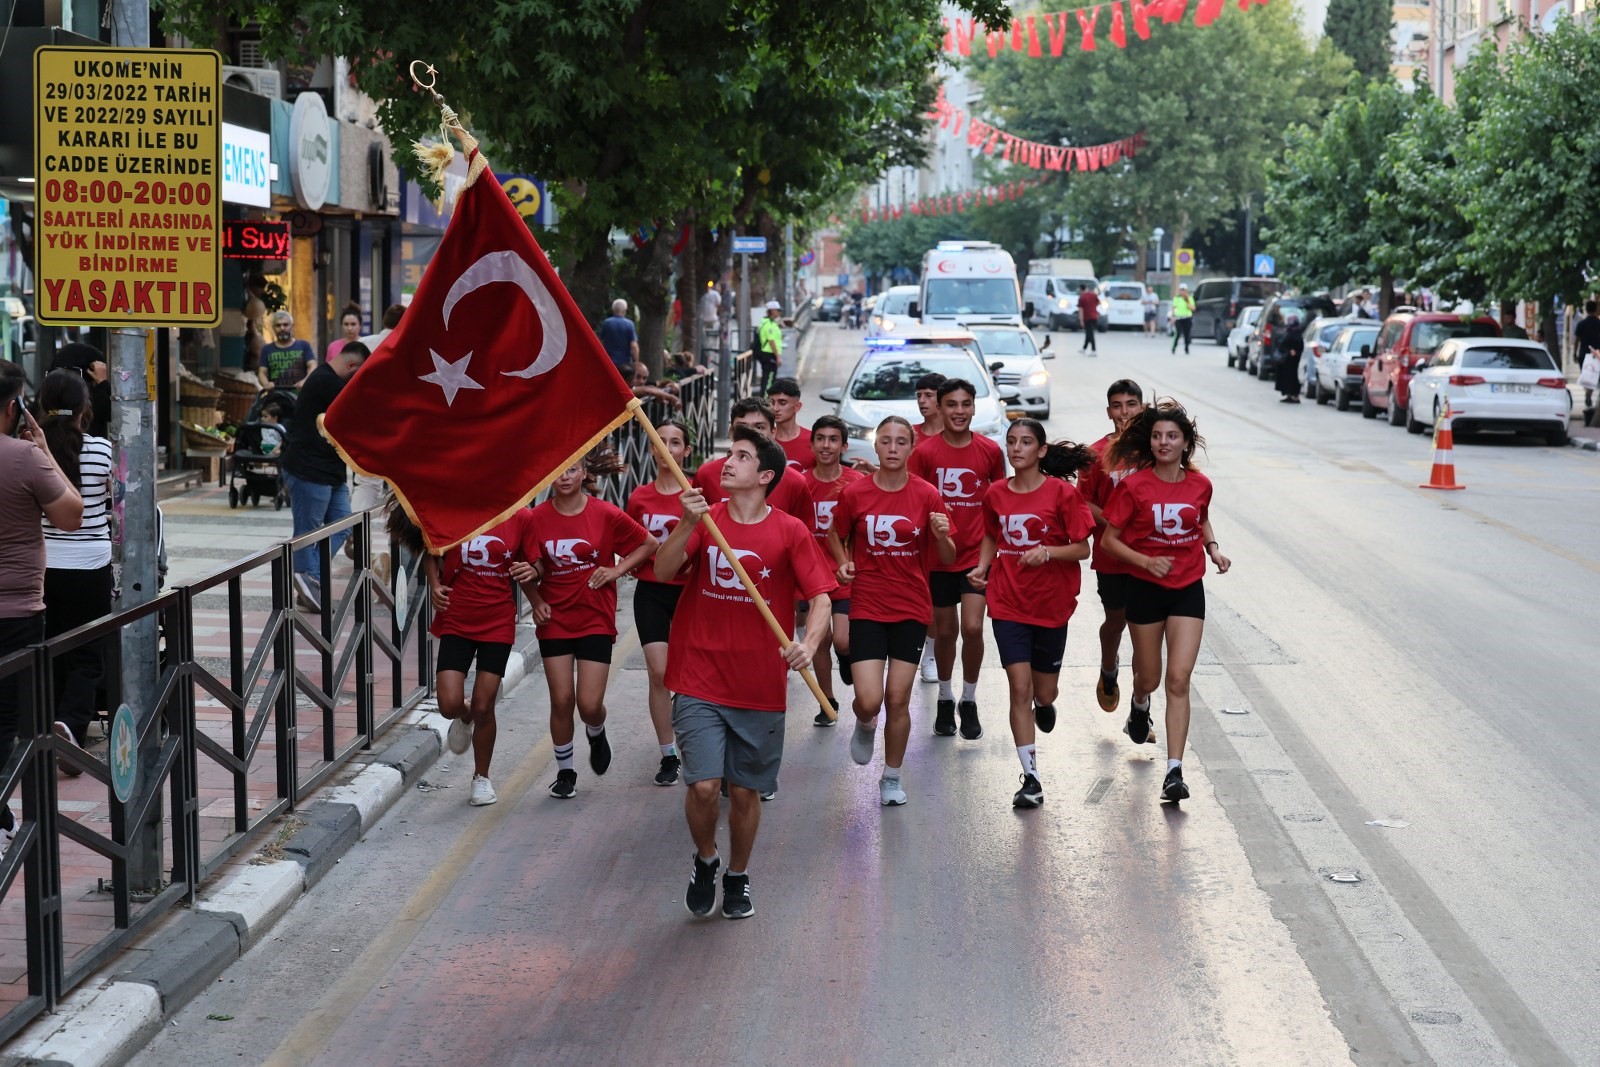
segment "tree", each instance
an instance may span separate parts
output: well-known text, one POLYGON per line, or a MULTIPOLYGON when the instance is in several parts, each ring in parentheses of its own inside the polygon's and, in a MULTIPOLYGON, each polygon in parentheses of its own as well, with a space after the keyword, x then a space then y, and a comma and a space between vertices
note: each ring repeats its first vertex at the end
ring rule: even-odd
POLYGON ((1325 35, 1342 53, 1350 58, 1357 73, 1365 80, 1390 80, 1394 26, 1392 0, 1329 0, 1324 26, 1325 35))

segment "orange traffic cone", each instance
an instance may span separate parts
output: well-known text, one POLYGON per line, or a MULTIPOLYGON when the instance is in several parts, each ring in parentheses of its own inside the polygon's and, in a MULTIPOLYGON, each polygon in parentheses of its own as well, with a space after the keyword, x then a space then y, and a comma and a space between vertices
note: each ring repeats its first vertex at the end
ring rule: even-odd
POLYGON ((1464 485, 1456 483, 1454 475, 1452 417, 1447 398, 1436 425, 1434 437, 1434 457, 1429 482, 1419 487, 1426 489, 1453 490, 1465 489, 1464 485))

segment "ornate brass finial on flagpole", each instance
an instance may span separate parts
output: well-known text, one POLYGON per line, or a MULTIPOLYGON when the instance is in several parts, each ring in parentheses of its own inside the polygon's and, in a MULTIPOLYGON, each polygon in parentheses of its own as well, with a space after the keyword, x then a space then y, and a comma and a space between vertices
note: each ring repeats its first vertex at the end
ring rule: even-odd
POLYGON ((433 183, 443 189, 445 172, 455 155, 451 139, 452 132, 459 138, 469 160, 468 176, 463 188, 471 184, 488 166, 481 153, 477 152, 479 142, 462 126, 456 113, 447 103, 436 87, 438 71, 430 62, 415 59, 409 66, 409 75, 416 86, 430 95, 441 113, 440 144, 414 142, 413 151, 433 183), (420 65, 422 74, 417 73, 420 65))

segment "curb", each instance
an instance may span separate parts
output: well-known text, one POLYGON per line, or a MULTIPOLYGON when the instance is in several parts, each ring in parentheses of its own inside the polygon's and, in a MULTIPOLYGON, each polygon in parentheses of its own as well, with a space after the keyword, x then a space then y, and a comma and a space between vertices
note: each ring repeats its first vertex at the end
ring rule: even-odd
POLYGON ((1574 448, 1581 450, 1593 452, 1600 451, 1600 440, 1588 438, 1569 437, 1569 445, 1574 448))
MULTIPOLYGON (((249 862, 200 893, 193 911, 178 910, 60 1002, 55 1012, 36 1019, 0 1053, 0 1067, 119 1067, 141 1051, 167 1021, 266 934, 408 790, 416 786, 442 753, 449 723, 426 701, 390 731, 390 740, 350 782, 321 790, 317 798, 284 820, 277 846, 286 858, 249 862)), ((504 696, 539 668, 537 651, 527 627, 511 654, 501 691, 504 696)), ((265 836, 257 848, 272 844, 265 836)))

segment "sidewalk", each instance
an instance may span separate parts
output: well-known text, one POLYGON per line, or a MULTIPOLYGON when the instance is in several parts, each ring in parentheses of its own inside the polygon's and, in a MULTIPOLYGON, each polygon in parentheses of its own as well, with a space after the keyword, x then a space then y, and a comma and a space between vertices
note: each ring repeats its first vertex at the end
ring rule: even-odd
POLYGON ((1600 426, 1583 426, 1584 390, 1574 383, 1569 383, 1568 388, 1573 400, 1572 409, 1573 414, 1569 430, 1570 443, 1573 447, 1592 452, 1600 450, 1600 426))

